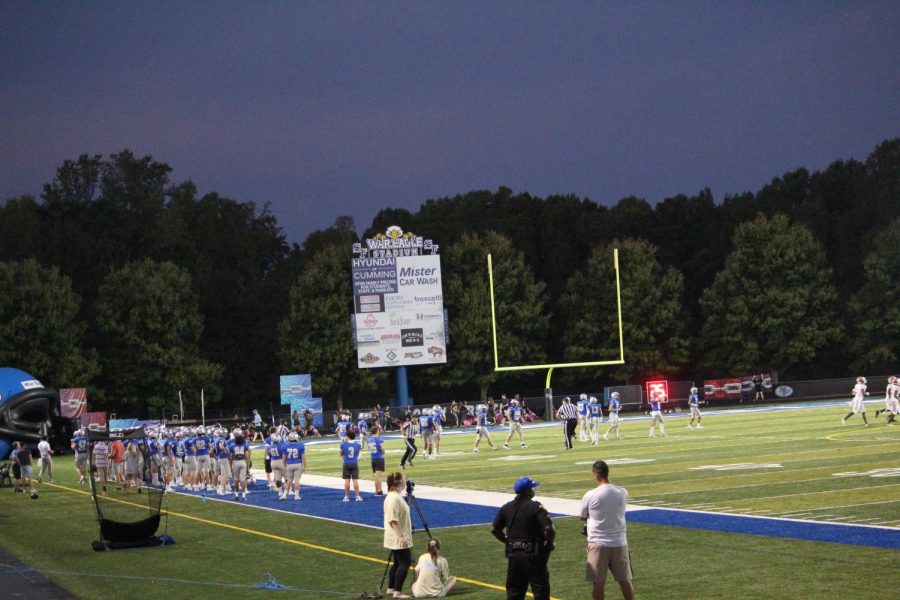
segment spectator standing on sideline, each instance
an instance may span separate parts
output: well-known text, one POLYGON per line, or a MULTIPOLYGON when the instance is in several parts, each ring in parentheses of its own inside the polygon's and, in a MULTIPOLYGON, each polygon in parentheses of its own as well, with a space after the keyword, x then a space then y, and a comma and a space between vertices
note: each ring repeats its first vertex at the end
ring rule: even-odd
POLYGON ((18 460, 18 451, 20 447, 20 442, 14 441, 12 444, 12 448, 10 456, 12 460, 12 470, 14 489, 14 493, 23 493, 22 484, 21 467, 18 460))
POLYGON ((20 468, 20 474, 23 486, 27 486, 32 494, 35 492, 34 487, 32 459, 31 451, 25 442, 20 442, 16 454, 16 461, 20 468))
POLYGON ((578 414, 576 406, 572 404, 569 397, 565 397, 562 404, 556 414, 557 418, 564 420, 565 447, 568 451, 574 447, 572 442, 576 429, 578 421, 578 414))
POLYGON ((101 486, 101 491, 103 495, 107 495, 107 486, 109 475, 109 447, 106 440, 100 439, 94 444, 92 452, 93 456, 93 464, 99 478, 99 482, 101 486))
POLYGON ((53 482, 53 474, 52 476, 53 463, 52 456, 54 454, 47 440, 47 436, 42 436, 41 441, 39 442, 37 447, 39 451, 41 460, 41 470, 37 481, 42 484, 45 473, 49 482, 53 482))
POLYGON ((393 563, 389 571, 388 587, 385 592, 389 597, 398 598, 410 598, 401 592, 412 561, 412 555, 411 550, 413 546, 411 518, 409 506, 403 498, 402 493, 405 483, 402 473, 395 472, 388 475, 387 480, 388 493, 384 500, 383 511, 384 516, 383 520, 384 532, 383 543, 384 547, 390 550, 393 563))
POLYGON ((501 508, 494 519, 491 531, 492 535, 505 544, 505 554, 508 561, 506 584, 507 600, 524 600, 530 584, 535 600, 549 600, 550 596, 549 572, 547 565, 550 553, 554 548, 555 530, 546 509, 538 502, 534 501, 534 488, 539 487, 539 483, 526 476, 518 479, 514 485, 516 497, 501 508))
POLYGON ((631 582, 633 577, 627 543, 625 514, 628 497, 627 491, 609 482, 609 467, 603 460, 597 460, 592 467, 592 474, 598 486, 584 494, 581 505, 581 518, 586 522, 587 550, 586 579, 593 584, 592 596, 593 600, 603 600, 607 570, 612 572, 622 591, 623 597, 627 600, 634 600, 634 590, 631 582))
POLYGON ((752 377, 752 382, 754 386, 755 394, 754 401, 763 401, 765 400, 763 388, 764 379, 762 374, 757 374, 752 377))

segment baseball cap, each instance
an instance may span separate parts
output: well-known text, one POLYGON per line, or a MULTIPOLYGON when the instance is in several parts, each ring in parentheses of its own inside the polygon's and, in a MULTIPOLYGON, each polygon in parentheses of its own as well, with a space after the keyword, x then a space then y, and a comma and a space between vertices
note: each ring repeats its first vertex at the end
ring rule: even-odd
POLYGON ((529 489, 535 488, 540 486, 540 482, 534 481, 530 476, 524 476, 517 480, 514 485, 514 490, 517 494, 529 489))

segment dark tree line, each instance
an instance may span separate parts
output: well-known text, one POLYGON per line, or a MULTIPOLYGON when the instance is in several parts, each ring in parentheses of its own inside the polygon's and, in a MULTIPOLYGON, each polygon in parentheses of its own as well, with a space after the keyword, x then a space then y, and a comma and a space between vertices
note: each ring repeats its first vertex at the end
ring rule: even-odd
MULTIPOLYGON (((880 143, 865 161, 836 161, 820 173, 799 169, 778 176, 761 189, 714 200, 711 190, 664 199, 655 205, 631 196, 609 207, 575 196, 536 197, 505 188, 427 200, 416 212, 385 207, 361 238, 395 224, 442 244, 452 343, 455 334, 474 373, 468 382, 458 365, 412 372, 415 396, 469 395, 494 384, 539 390, 545 374, 527 373, 497 378, 479 367, 484 314, 473 314, 480 274, 478 243, 507 251, 509 268, 523 273, 540 305, 508 307, 541 324, 518 333, 516 347, 528 343, 528 352, 551 362, 590 359, 580 353, 605 353, 610 342, 607 324, 596 328, 586 320, 609 320, 606 253, 615 245, 631 253, 623 258, 623 299, 634 320, 626 323, 626 357, 634 356, 630 370, 568 370, 557 381, 570 386, 638 379, 655 372, 689 379, 736 374, 731 369, 775 369, 784 377, 848 376, 850 368, 885 373, 896 370, 900 347, 896 276, 900 275, 900 138, 880 143), (736 318, 751 312, 756 324, 736 318)), ((170 165, 126 151, 107 157, 86 155, 64 162, 39 196, 10 197, 0 208, 0 307, 0 362, 33 371, 54 386, 89 386, 94 406, 113 407, 123 402, 145 412, 171 410, 179 389, 195 396, 203 386, 210 404, 231 407, 278 404, 277 375, 324 364, 316 349, 316 324, 303 321, 303 315, 351 313, 351 300, 310 288, 338 270, 316 256, 324 252, 349 254, 349 245, 359 239, 352 218, 340 216, 332 227, 311 233, 302 245, 289 244, 266 202, 232 200, 211 192, 200 197, 193 182, 172 182, 170 165)), ((390 396, 391 377, 358 377, 344 371, 322 372, 335 387, 315 392, 341 394, 346 403, 390 396)))

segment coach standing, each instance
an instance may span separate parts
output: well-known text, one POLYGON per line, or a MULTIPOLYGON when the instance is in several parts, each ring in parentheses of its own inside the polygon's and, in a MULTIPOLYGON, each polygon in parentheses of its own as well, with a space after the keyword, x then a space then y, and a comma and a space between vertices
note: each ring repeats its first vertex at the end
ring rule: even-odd
POLYGON ((606 572, 610 570, 619 584, 625 600, 633 600, 632 573, 627 542, 625 514, 628 496, 627 491, 609 483, 609 467, 604 461, 598 460, 591 467, 597 486, 584 495, 581 505, 581 519, 586 521, 587 551, 586 580, 593 583, 592 599, 603 600, 606 572))
POLYGON ((567 450, 572 449, 573 445, 572 440, 575 434, 578 420, 578 415, 576 406, 572 404, 569 397, 565 397, 562 404, 556 414, 557 418, 564 419, 565 446, 567 450))
POLYGON ((497 514, 492 525, 491 534, 505 544, 508 567, 506 583, 507 600, 523 600, 530 584, 535 600, 549 600, 550 596, 549 572, 547 565, 550 553, 554 548, 555 530, 546 509, 538 502, 534 501, 534 488, 539 487, 539 483, 526 476, 516 481, 514 488, 516 498, 503 506, 497 514))

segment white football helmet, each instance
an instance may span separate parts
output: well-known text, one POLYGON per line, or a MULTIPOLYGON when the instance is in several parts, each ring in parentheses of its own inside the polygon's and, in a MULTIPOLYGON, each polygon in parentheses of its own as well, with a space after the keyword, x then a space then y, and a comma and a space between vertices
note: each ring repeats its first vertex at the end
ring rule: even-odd
POLYGON ((298 437, 297 433, 293 431, 291 431, 288 435, 288 441, 291 442, 297 442, 299 438, 298 437))
POLYGON ((432 414, 436 414, 440 412, 441 412, 442 409, 441 409, 440 405, 434 405, 432 409, 432 414))
POLYGON ((691 393, 696 393, 698 392, 698 388, 696 387, 691 387, 690 389, 691 393))
POLYGON ((857 377, 857 382, 859 383, 866 384, 867 382, 865 377, 861 376, 857 377))
POLYGON ((519 402, 518 400, 514 398, 515 399, 510 400, 510 405, 512 406, 516 406, 520 403, 519 402))
POLYGON ((597 398, 593 396, 592 395, 589 399, 590 402, 593 403, 597 403, 597 398))
POLYGON ((580 396, 581 401, 582 400, 586 400, 587 399, 587 395, 586 393, 582 393, 580 396))
POLYGON ((610 395, 611 398, 618 399, 620 396, 619 392, 612 392, 610 395))

